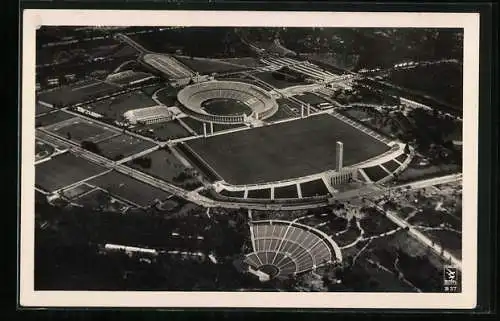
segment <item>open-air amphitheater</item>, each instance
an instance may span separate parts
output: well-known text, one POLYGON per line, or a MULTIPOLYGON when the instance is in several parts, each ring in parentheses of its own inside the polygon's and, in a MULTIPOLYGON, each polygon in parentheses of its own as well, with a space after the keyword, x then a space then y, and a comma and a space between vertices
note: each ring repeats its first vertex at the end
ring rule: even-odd
POLYGON ((254 85, 242 82, 224 81, 208 81, 194 84, 186 87, 179 91, 177 98, 181 104, 181 109, 188 115, 198 120, 207 122, 227 124, 243 124, 249 119, 263 120, 273 115, 278 109, 278 105, 272 96, 264 90, 254 85), (236 115, 222 115, 210 114, 202 108, 202 103, 212 99, 229 99, 238 101, 248 106, 253 112, 249 115, 244 114, 236 115))
POLYGON ((253 251, 245 256, 244 261, 247 264, 248 272, 257 275, 263 282, 273 278, 285 278, 307 272, 328 264, 340 263, 342 259, 341 251, 337 244, 328 236, 324 233, 311 227, 295 222, 276 220, 265 220, 251 222, 250 229, 253 251))

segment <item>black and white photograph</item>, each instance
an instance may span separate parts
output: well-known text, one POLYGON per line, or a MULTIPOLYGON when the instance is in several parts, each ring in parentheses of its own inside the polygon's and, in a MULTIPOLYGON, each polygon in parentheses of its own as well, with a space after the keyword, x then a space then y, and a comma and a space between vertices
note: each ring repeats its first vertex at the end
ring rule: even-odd
POLYGON ((53 12, 45 17, 42 9, 24 16, 35 22, 25 22, 23 54, 23 166, 22 231, 21 286, 28 286, 27 303, 57 293, 62 301, 49 304, 106 305, 105 294, 130 296, 130 306, 168 305, 187 300, 186 306, 225 306, 221 299, 246 295, 231 306, 299 307, 306 296, 313 307, 425 306, 474 307, 477 210, 475 206, 478 96, 477 69, 477 15, 448 15, 423 19, 417 14, 340 14, 337 20, 324 13, 310 20, 291 18, 291 13, 264 20, 257 14, 223 20, 218 12, 207 12, 205 20, 197 18, 203 13, 163 12, 164 18, 141 11, 127 21, 125 12, 116 12, 108 19, 97 11, 84 14, 53 12), (185 294, 200 295, 166 302, 161 296, 185 294), (86 294, 88 299, 71 299, 72 294, 86 294), (268 301, 282 294, 286 302, 268 301), (148 301, 144 295, 158 295, 158 299, 148 301))

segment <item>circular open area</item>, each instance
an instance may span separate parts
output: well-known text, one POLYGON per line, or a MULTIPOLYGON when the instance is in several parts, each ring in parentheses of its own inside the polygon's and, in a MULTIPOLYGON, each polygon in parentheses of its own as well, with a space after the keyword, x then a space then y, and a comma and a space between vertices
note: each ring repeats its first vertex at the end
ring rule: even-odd
POLYGON ((217 123, 229 123, 236 124, 245 123, 248 117, 256 119, 265 119, 273 115, 278 109, 278 105, 274 98, 266 91, 256 86, 246 83, 230 81, 209 81, 191 85, 184 88, 178 93, 177 97, 181 105, 181 109, 188 115, 201 121, 217 123), (228 103, 237 101, 237 104, 232 103, 216 107, 206 107, 212 101, 219 101, 225 99, 228 103), (244 109, 242 105, 247 106, 244 109))
POLYGON ((320 231, 305 225, 294 222, 275 220, 260 221, 253 222, 251 226, 252 243, 254 251, 246 255, 244 262, 254 270, 263 272, 271 278, 278 277, 287 277, 291 275, 307 272, 323 265, 341 261, 342 259, 340 248, 327 235, 320 231))
POLYGON ((243 115, 241 114, 250 115, 253 111, 245 104, 235 99, 215 98, 204 101, 201 105, 201 108, 205 111, 210 114, 219 115, 243 115))

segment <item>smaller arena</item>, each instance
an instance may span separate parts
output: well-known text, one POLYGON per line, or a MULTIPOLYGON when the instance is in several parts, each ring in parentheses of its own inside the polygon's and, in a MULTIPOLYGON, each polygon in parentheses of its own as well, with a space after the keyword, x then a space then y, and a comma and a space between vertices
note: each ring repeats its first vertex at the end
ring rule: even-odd
POLYGON ((206 122, 230 124, 241 124, 246 122, 250 118, 261 120, 271 117, 278 109, 278 105, 274 98, 266 91, 254 85, 246 83, 231 81, 210 81, 193 84, 184 88, 179 92, 177 97, 182 106, 181 107, 186 114, 198 120, 206 122), (232 101, 235 108, 235 112, 231 112, 228 107, 218 109, 223 112, 216 113, 217 108, 212 107, 207 109, 207 102, 215 101, 218 100, 224 101, 226 105, 232 101), (247 106, 251 112, 246 112, 242 105, 247 106))
POLYGON ((342 261, 341 250, 333 240, 324 233, 308 226, 294 222, 275 220, 265 220, 263 221, 256 221, 251 224, 250 229, 252 240, 253 252, 246 255, 244 261, 248 266, 248 271, 253 274, 257 275, 263 281, 275 278, 284 278, 313 270, 323 265, 337 263, 342 261))

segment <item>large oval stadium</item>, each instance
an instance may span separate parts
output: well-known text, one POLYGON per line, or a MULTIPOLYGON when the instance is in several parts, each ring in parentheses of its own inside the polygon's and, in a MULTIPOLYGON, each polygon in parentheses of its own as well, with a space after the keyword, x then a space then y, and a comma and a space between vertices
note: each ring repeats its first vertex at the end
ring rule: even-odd
POLYGON ((324 265, 329 264, 338 263, 342 261, 342 255, 340 249, 336 243, 324 233, 311 227, 299 223, 279 220, 252 221, 250 230, 252 240, 253 252, 246 255, 244 261, 247 265, 248 271, 259 276, 263 276, 267 279, 278 278, 284 278, 313 270, 324 265))
POLYGON ((245 123, 248 118, 258 119, 262 120, 271 117, 278 109, 278 105, 273 97, 266 91, 254 85, 247 83, 232 81, 208 81, 191 85, 184 88, 177 95, 178 101, 180 102, 182 111, 193 118, 207 122, 227 124, 240 124, 245 123), (220 107, 215 110, 211 103, 215 101, 226 103, 228 108, 220 107))

